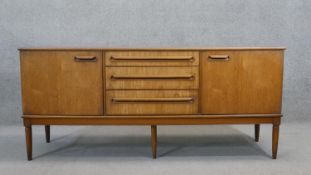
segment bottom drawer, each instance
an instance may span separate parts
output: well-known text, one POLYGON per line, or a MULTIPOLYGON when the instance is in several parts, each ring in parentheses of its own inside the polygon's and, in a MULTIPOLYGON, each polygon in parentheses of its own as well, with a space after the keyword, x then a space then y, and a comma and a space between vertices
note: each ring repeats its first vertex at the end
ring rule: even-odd
POLYGON ((195 90, 124 90, 113 90, 109 91, 106 91, 106 115, 147 115, 170 114, 194 114, 198 113, 198 92, 195 90))

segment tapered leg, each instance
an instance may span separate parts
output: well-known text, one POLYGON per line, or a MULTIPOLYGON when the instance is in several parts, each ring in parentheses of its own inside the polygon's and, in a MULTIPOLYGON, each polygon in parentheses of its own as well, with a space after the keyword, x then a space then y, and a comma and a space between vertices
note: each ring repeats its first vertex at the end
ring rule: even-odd
POLYGON ((50 143, 50 125, 45 125, 45 130, 46 142, 49 143, 50 143))
POLYGON ((153 159, 156 159, 157 155, 157 127, 156 125, 152 125, 151 128, 151 139, 152 151, 152 155, 153 159))
POLYGON ((279 124, 273 124, 272 140, 272 158, 275 159, 277 158, 278 145, 279 133, 279 124))
POLYGON ((260 129, 260 124, 255 124, 255 141, 258 142, 259 141, 260 129))
POLYGON ((32 160, 32 127, 30 126, 25 126, 26 142, 27 156, 28 160, 32 160))

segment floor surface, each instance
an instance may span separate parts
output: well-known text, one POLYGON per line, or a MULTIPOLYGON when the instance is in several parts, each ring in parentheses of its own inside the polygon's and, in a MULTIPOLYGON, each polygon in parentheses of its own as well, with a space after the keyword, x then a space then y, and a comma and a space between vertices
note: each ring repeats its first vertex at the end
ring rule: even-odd
POLYGON ((26 161, 24 130, 23 126, 0 126, 0 175, 50 175, 65 174, 84 175, 99 174, 116 175, 120 174, 131 175, 146 174, 155 175, 169 174, 214 175, 221 174, 228 175, 255 174, 311 175, 311 123, 282 123, 280 133, 278 160, 271 160, 271 125, 261 125, 260 142, 254 142, 254 129, 252 125, 182 126, 158 126, 158 156, 155 160, 151 158, 150 135, 150 127, 146 126, 51 126, 51 143, 45 143, 43 126, 33 126, 33 161, 26 161))

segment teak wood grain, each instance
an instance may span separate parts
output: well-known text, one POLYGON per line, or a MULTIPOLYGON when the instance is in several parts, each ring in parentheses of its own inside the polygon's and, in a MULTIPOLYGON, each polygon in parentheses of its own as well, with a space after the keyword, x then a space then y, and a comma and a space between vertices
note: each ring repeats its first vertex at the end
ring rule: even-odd
POLYGON ((110 52, 109 51, 105 53, 106 65, 107 66, 195 66, 199 65, 199 52, 195 51, 160 51, 162 52, 156 51, 116 51, 110 52))
POLYGON ((21 63, 23 118, 25 129, 27 154, 28 160, 32 160, 32 125, 45 125, 46 142, 50 142, 50 125, 151 125, 152 157, 157 158, 157 125, 196 125, 219 124, 251 124, 255 126, 254 133, 255 141, 259 141, 260 124, 272 124, 272 158, 277 158, 279 129, 281 118, 283 66, 284 48, 276 47, 259 47, 255 48, 136 48, 130 49, 112 48, 40 48, 20 49, 21 63))
POLYGON ((198 92, 195 90, 140 90, 107 90, 106 93, 106 110, 107 115, 140 115, 179 114, 194 114, 198 113, 198 92))
POLYGON ((105 67, 106 73, 106 89, 198 89, 199 85, 199 68, 196 66, 189 67, 105 67))
POLYGON ((84 51, 68 51, 64 52, 60 51, 21 51, 21 72, 22 86, 23 114, 30 114, 79 115, 103 115, 103 97, 102 66, 102 56, 101 52, 91 51, 88 52, 84 51), (86 57, 78 60, 74 57, 80 57, 79 56, 86 57), (86 60, 92 57, 96 57, 96 60, 86 60))
POLYGON ((208 52, 203 52, 201 56, 201 84, 201 105, 203 114, 232 114, 255 113, 281 113, 282 88, 283 66, 283 51, 210 51, 208 52), (220 59, 215 57, 220 57, 229 56, 229 58, 220 59))
POLYGON ((158 51, 207 51, 224 50, 228 51, 229 50, 242 51, 246 50, 251 51, 263 51, 267 50, 278 51, 283 51, 287 48, 283 47, 200 47, 202 48, 196 47, 188 47, 184 48, 178 47, 163 47, 153 48, 147 47, 149 48, 144 47, 140 48, 131 48, 121 47, 117 48, 113 47, 89 48, 90 47, 80 48, 74 48, 66 47, 68 48, 61 47, 47 48, 41 47, 37 47, 39 48, 20 48, 17 50, 22 51, 108 51, 158 51))
POLYGON ((219 125, 230 124, 252 124, 256 123, 267 124, 274 124, 280 122, 281 117, 273 114, 269 115, 267 114, 265 115, 252 115, 240 117, 240 115, 183 115, 169 115, 148 116, 148 115, 143 116, 139 116, 127 117, 123 115, 121 116, 79 116, 69 117, 65 116, 35 115, 23 115, 24 123, 25 127, 28 127, 30 125, 45 125, 49 124, 54 125, 206 125, 215 124, 219 125))

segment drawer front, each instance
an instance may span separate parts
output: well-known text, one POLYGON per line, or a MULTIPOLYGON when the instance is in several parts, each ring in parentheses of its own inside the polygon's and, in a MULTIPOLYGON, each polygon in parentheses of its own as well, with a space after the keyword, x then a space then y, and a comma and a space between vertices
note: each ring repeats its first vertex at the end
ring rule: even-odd
POLYGON ((198 67, 106 67, 106 89, 198 89, 199 79, 198 67))
POLYGON ((282 88, 283 66, 283 51, 208 51, 201 54, 202 71, 201 72, 202 79, 201 88, 201 108, 203 114, 242 114, 251 113, 255 114, 266 113, 280 113, 281 111, 282 88))
POLYGON ((197 91, 193 90, 181 90, 177 91, 167 90, 143 90, 139 91, 135 90, 128 90, 124 91, 120 90, 115 90, 111 91, 106 91, 106 111, 107 115, 148 115, 171 114, 196 114, 198 111, 198 95, 197 91))
POLYGON ((199 65, 199 52, 191 51, 115 51, 111 52, 106 52, 105 55, 106 60, 105 61, 106 66, 195 66, 199 65))
POLYGON ((21 70, 22 90, 23 114, 54 115, 103 115, 103 92, 102 69, 102 52, 98 51, 23 51, 21 54, 21 70))

